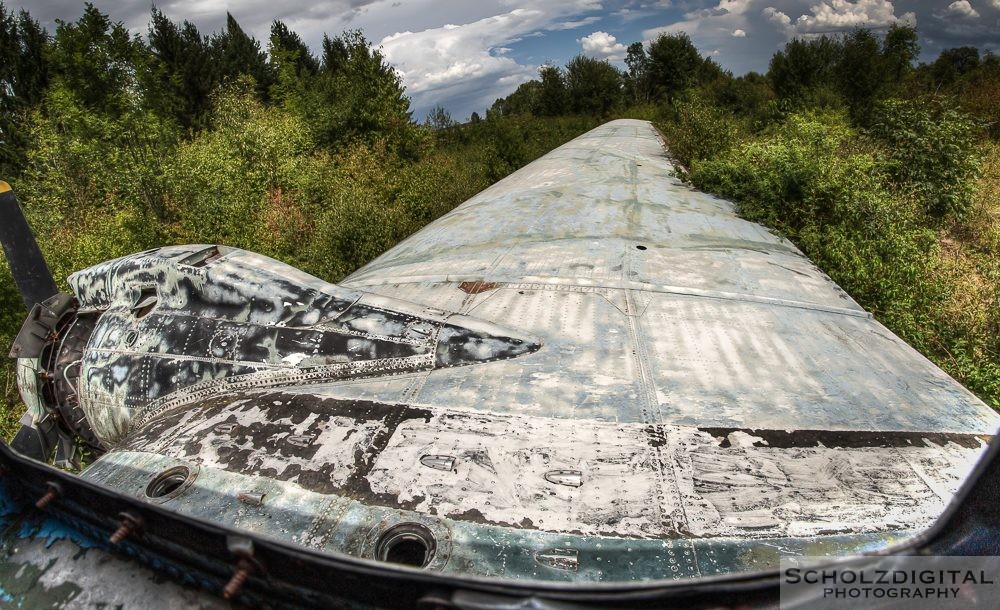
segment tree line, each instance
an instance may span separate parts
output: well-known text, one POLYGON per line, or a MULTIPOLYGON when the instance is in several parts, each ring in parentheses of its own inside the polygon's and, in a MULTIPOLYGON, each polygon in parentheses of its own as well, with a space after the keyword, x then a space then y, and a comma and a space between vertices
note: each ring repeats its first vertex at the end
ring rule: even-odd
POLYGON ((410 151, 416 142, 407 99, 397 74, 357 30, 335 36, 324 36, 320 56, 314 56, 299 36, 280 21, 274 20, 266 47, 245 32, 230 13, 223 30, 204 36, 192 22, 174 23, 154 6, 145 41, 87 2, 82 16, 74 22, 59 21, 54 35, 49 35, 25 10, 15 15, 0 3, 0 132, 2 139, 0 170, 6 176, 18 176, 25 166, 33 111, 46 115, 59 111, 62 101, 118 121, 149 114, 175 137, 185 137, 209 127, 216 91, 243 78, 251 80, 256 97, 263 103, 278 106, 306 117, 320 144, 332 148, 357 138, 373 141, 383 136, 402 151, 410 151))
POLYGON ((878 100, 919 95, 954 96, 962 109, 986 122, 991 134, 998 135, 997 103, 991 103, 1000 74, 1000 59, 990 51, 983 53, 971 46, 944 50, 932 63, 914 65, 919 53, 917 30, 912 26, 894 23, 882 35, 864 28, 845 34, 793 39, 771 57, 766 74, 752 72, 735 77, 710 57, 703 57, 686 33, 662 34, 648 43, 634 42, 628 46, 623 70, 606 61, 578 54, 563 67, 548 64, 539 69, 539 78, 522 84, 509 96, 496 100, 486 115, 530 114, 539 117, 578 114, 610 115, 650 105, 669 106, 693 95, 704 97, 721 107, 766 124, 769 118, 798 109, 822 107, 844 107, 858 125, 869 125, 878 100))

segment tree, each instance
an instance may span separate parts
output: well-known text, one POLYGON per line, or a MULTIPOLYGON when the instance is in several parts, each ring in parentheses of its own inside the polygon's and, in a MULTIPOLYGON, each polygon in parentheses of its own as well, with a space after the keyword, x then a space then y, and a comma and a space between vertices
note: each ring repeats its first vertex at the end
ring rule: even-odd
POLYGON ((496 100, 492 109, 495 113, 501 116, 510 116, 520 114, 534 114, 538 112, 541 87, 541 83, 535 80, 531 80, 518 86, 516 90, 505 98, 496 100))
POLYGON ((569 106, 572 111, 583 114, 604 115, 620 104, 622 99, 622 74, 606 60, 599 60, 577 54, 566 66, 566 84, 569 97, 569 106))
POLYGON ((568 106, 568 93, 565 80, 562 71, 557 67, 550 65, 544 65, 539 69, 540 83, 538 90, 538 96, 536 114, 543 116, 559 116, 567 113, 568 106))
POLYGON ((920 51, 917 32, 913 26, 892 24, 885 35, 882 46, 882 52, 886 67, 886 71, 891 81, 900 82, 912 69, 912 65, 920 51))
POLYGON ((121 22, 114 23, 91 4, 87 2, 83 15, 74 24, 59 20, 50 55, 52 77, 87 107, 112 116, 120 116, 132 110, 140 100, 135 95, 139 88, 139 77, 148 67, 150 57, 147 48, 138 38, 133 38, 121 22))
POLYGON ((773 55, 769 65, 767 76, 778 97, 796 102, 802 102, 812 93, 819 88, 832 86, 834 69, 841 55, 841 45, 836 39, 825 36, 808 40, 796 38, 787 43, 783 49, 773 55))
POLYGON ((424 123, 436 131, 447 129, 456 125, 449 112, 444 107, 439 104, 434 106, 428 114, 424 123))
POLYGON ((482 120, 478 112, 473 111, 471 115, 470 120, 469 122, 474 125, 479 124, 482 120))
POLYGON ((0 171, 8 179, 20 173, 24 166, 26 150, 28 146, 27 127, 27 113, 41 101, 49 79, 49 70, 45 55, 49 42, 47 33, 27 12, 21 11, 17 18, 0 3, 0 171))
POLYGON ((843 37, 841 48, 841 55, 835 69, 839 91, 847 103, 852 117, 857 124, 867 125, 871 118, 873 106, 881 90, 888 80, 880 42, 870 30, 859 29, 843 37))
POLYGON ((980 60, 979 50, 974 47, 963 47, 947 49, 943 51, 931 66, 931 73, 934 80, 939 86, 949 86, 963 76, 979 68, 980 60))
POLYGON ((342 72, 345 68, 349 59, 349 50, 343 37, 337 37, 331 38, 325 33, 322 44, 322 68, 324 72, 331 74, 336 74, 342 72))
POLYGON ((704 62, 688 35, 684 33, 662 34, 655 40, 651 42, 648 51, 648 73, 651 87, 654 97, 671 102, 695 83, 699 70, 704 62))
POLYGON ((211 40, 211 47, 219 64, 222 79, 231 81, 242 75, 250 75, 256 83, 258 94, 262 100, 267 100, 270 88, 276 81, 276 75, 258 41, 244 32, 232 14, 227 12, 226 30, 214 34, 211 40))
POLYGON ((0 80, 5 86, 0 95, 12 95, 24 106, 34 106, 41 100, 49 79, 49 65, 45 55, 49 42, 48 33, 25 11, 20 11, 16 20, 12 13, 7 13, 4 6, 0 3, 0 52, 2 56, 0 67, 0 80))
POLYGON ((626 77, 626 83, 630 100, 634 103, 645 103, 649 101, 651 93, 650 89, 649 66, 649 60, 642 42, 634 42, 628 46, 625 61, 628 71, 626 77))
POLYGON ((393 67, 388 64, 380 50, 373 48, 359 31, 349 31, 335 38, 324 36, 322 68, 310 84, 292 104, 310 126, 319 145, 334 150, 345 142, 356 139, 371 143, 382 139, 391 150, 407 156, 416 155, 422 136, 411 119, 409 99, 405 96, 400 77, 393 67))
POLYGON ((288 103, 290 98, 301 95, 302 91, 311 84, 320 69, 320 64, 299 36, 278 19, 272 23, 269 45, 269 53, 270 63, 276 76, 276 82, 269 91, 272 99, 279 102, 288 103))
POLYGON ((283 66, 290 66, 296 77, 312 76, 319 72, 320 66, 319 62, 311 53, 298 34, 292 31, 280 20, 276 20, 272 23, 269 47, 269 53, 271 61, 275 66, 276 71, 280 71, 283 66))
POLYGON ((715 103, 730 110, 738 116, 751 118, 758 126, 767 122, 770 118, 769 105, 775 96, 765 76, 755 72, 750 72, 742 76, 735 78, 723 78, 716 81, 706 88, 714 98, 715 103))
POLYGON ((152 12, 148 38, 153 57, 153 66, 149 77, 155 82, 148 84, 153 106, 161 116, 171 116, 181 127, 198 130, 206 126, 212 105, 212 95, 221 81, 221 73, 208 38, 201 35, 195 25, 187 21, 179 26, 154 7, 152 12))

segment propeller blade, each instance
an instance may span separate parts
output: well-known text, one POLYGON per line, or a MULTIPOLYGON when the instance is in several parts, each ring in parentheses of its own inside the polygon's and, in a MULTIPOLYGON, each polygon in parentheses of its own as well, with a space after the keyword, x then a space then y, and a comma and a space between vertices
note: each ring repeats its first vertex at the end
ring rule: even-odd
POLYGON ((8 183, 0 181, 0 239, 14 279, 26 307, 30 311, 34 305, 58 293, 58 288, 29 227, 12 189, 8 183))

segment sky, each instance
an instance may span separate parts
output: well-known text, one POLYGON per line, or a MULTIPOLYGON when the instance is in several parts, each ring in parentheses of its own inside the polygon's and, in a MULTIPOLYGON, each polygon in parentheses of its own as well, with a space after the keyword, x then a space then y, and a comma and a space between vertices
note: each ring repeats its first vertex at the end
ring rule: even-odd
MULTIPOLYGON (((475 110, 482 115, 495 99, 509 94, 520 84, 536 77, 538 68, 547 63, 561 66, 580 53, 622 66, 626 48, 631 42, 652 40, 661 33, 687 32, 701 53, 737 75, 752 71, 765 72, 771 55, 792 38, 849 31, 861 27, 883 30, 896 21, 917 25, 924 62, 931 60, 944 48, 969 45, 1000 54, 1000 0, 534 0, 278 0, 160 0, 154 4, 174 21, 190 20, 205 34, 223 28, 227 11, 266 47, 271 21, 281 19, 317 52, 324 33, 336 35, 347 29, 359 29, 382 51, 401 76, 411 100, 414 118, 421 122, 434 105, 443 105, 457 120, 464 120, 475 110)), ((57 19, 73 21, 83 12, 83 2, 64 0, 3 1, 9 7, 25 8, 51 32, 57 19)), ((96 7, 144 37, 148 29, 150 3, 122 0, 94 0, 96 7)))

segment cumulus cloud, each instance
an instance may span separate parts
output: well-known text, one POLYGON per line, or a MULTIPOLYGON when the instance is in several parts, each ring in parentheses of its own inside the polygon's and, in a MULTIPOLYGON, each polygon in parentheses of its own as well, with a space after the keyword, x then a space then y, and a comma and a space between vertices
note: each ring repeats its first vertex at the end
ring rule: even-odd
POLYGON ((860 0, 853 2, 846 0, 829 0, 810 7, 811 15, 802 15, 795 22, 795 30, 800 33, 836 32, 858 27, 885 27, 899 20, 910 22, 915 20, 914 13, 907 13, 899 18, 896 17, 893 3, 888 0, 860 0))
POLYGON ((386 57, 399 72, 410 96, 417 116, 435 104, 447 102, 448 109, 457 117, 467 116, 472 110, 481 111, 497 98, 508 94, 520 84, 537 76, 538 65, 520 63, 509 55, 511 45, 529 37, 557 30, 570 29, 593 21, 586 13, 601 6, 589 0, 558 0, 541 4, 534 8, 520 8, 459 24, 453 24, 416 31, 402 31, 383 37, 381 45, 386 57))
POLYGON ((616 37, 606 32, 598 31, 577 40, 581 45, 585 55, 604 59, 619 60, 623 58, 627 48, 624 44, 617 42, 616 37))
POLYGON ((763 9, 762 13, 767 19, 769 21, 778 25, 783 28, 791 26, 791 19, 787 14, 773 7, 767 7, 763 9))
POLYGON ((746 32, 742 29, 736 29, 732 31, 731 35, 732 37, 741 38, 746 37, 746 32))
POLYGON ((541 27, 544 14, 539 10, 516 9, 507 13, 486 18, 462 25, 449 24, 416 32, 407 31, 395 33, 382 39, 381 46, 387 58, 400 72, 410 94, 416 98, 426 91, 473 81, 483 81, 503 77, 514 83, 530 79, 535 73, 531 67, 518 65, 515 60, 505 56, 506 45, 541 27))
MULTIPOLYGON (((965 19, 978 18, 980 15, 968 0, 956 0, 947 6, 947 8, 934 15, 940 18, 944 18, 949 17, 954 18, 965 19)), ((994 0, 990 3, 995 7, 1000 6, 1000 0, 994 0)))

